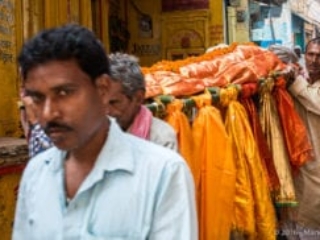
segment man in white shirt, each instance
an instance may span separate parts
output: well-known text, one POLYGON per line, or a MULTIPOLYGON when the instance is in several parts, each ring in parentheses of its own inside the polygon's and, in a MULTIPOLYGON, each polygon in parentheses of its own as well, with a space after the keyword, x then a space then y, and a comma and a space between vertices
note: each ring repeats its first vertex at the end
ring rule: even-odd
POLYGON ((297 195, 299 204, 297 219, 298 223, 298 229, 290 232, 292 236, 288 236, 288 239, 297 239, 293 237, 299 236, 299 240, 320 240, 320 146, 320 74, 320 38, 316 38, 311 40, 306 46, 305 59, 307 74, 301 73, 298 68, 293 82, 289 84, 288 89, 294 99, 296 108, 307 128, 309 137, 311 141, 315 154, 313 159, 300 168, 299 174, 295 179, 297 195))
POLYGON ((137 240, 198 240, 194 185, 190 171, 185 161, 175 152, 123 132, 116 122, 105 116, 105 110, 112 91, 108 58, 101 44, 90 30, 77 25, 66 25, 41 32, 24 45, 18 59, 20 66, 26 95, 31 97, 35 106, 39 123, 53 143, 53 147, 35 156, 28 164, 23 174, 20 186, 13 230, 13 240, 88 240, 92 239, 137 240))

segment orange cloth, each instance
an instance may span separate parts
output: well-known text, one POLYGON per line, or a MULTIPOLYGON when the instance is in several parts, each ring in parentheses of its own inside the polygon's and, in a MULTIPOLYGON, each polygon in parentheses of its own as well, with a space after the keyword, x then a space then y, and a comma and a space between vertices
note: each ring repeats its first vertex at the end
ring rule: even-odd
POLYGON ((273 93, 273 95, 276 101, 280 119, 284 135, 284 138, 287 149, 288 150, 289 158, 294 173, 298 173, 299 168, 306 162, 313 158, 312 146, 310 142, 308 137, 306 128, 300 117, 294 108, 294 104, 292 99, 288 92, 285 89, 286 82, 283 77, 279 77, 275 83, 275 87, 273 93))
POLYGON ((233 211, 233 204, 235 185, 235 168, 232 155, 230 140, 225 130, 219 110, 211 106, 211 96, 208 92, 199 96, 193 97, 197 107, 198 111, 193 123, 192 130, 194 143, 195 175, 195 179, 197 191, 197 197, 199 220, 199 240, 228 240, 231 228, 231 218, 233 211))
POLYGON ((162 61, 155 64, 149 68, 143 68, 143 71, 146 76, 146 87, 147 85, 146 97, 152 97, 156 94, 168 94, 176 96, 187 96, 198 93, 203 92, 205 87, 224 87, 231 83, 241 84, 251 82, 257 82, 260 77, 267 77, 270 71, 279 71, 284 69, 285 65, 274 53, 253 44, 244 44, 240 45, 234 44, 225 51, 223 50, 216 52, 207 53, 197 57, 190 57, 186 59, 177 61, 162 61))
POLYGON ((260 157, 262 161, 262 165, 267 173, 268 181, 271 191, 274 192, 279 191, 280 187, 280 182, 274 163, 271 152, 265 139, 263 135, 262 128, 259 119, 258 113, 255 105, 251 96, 257 92, 257 84, 246 84, 241 86, 241 97, 240 101, 246 110, 253 134, 259 150, 260 157))
POLYGON ((273 240, 277 237, 275 236, 276 224, 276 217, 269 190, 265 173, 263 169, 257 145, 253 136, 246 112, 243 106, 237 100, 237 92, 236 88, 230 88, 226 89, 221 89, 220 96, 220 104, 227 108, 225 124, 226 130, 232 140, 232 147, 234 154, 234 159, 237 171, 236 178, 236 187, 235 204, 233 214, 233 225, 234 229, 244 233, 247 239, 258 240, 273 240))
POLYGON ((194 165, 192 151, 193 147, 191 127, 188 119, 186 115, 182 112, 183 108, 183 104, 182 100, 177 99, 170 103, 166 106, 167 116, 165 119, 174 129, 176 131, 177 137, 178 142, 179 152, 184 158, 187 162, 193 174, 194 174, 194 165))

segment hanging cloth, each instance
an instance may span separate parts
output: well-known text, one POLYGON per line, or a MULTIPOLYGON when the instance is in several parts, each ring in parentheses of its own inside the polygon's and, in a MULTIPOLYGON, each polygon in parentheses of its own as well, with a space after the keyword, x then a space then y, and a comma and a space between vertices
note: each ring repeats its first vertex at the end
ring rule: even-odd
POLYGON ((179 149, 179 152, 184 158, 187 162, 194 176, 194 171, 195 165, 193 162, 193 158, 192 151, 193 147, 191 127, 189 121, 187 117, 183 112, 183 104, 182 100, 176 99, 166 105, 166 109, 167 115, 165 119, 174 129, 176 131, 179 149))
POLYGON ((194 157, 196 165, 195 178, 197 193, 197 197, 199 220, 199 240, 229 240, 231 228, 231 218, 233 211, 233 203, 235 186, 235 168, 232 156, 232 151, 229 138, 225 130, 219 110, 211 105, 211 96, 207 91, 205 94, 193 97, 198 110, 192 126, 192 132, 194 143, 194 157))
POLYGON ((308 137, 306 128, 300 117, 294 108, 294 104, 290 95, 285 89, 286 82, 284 78, 281 76, 276 79, 275 86, 273 93, 273 97, 275 98, 283 131, 285 143, 288 151, 290 163, 294 173, 298 173, 299 169, 302 165, 308 161, 313 158, 313 153, 312 146, 310 142, 308 137))
POLYGON ((262 165, 264 169, 267 174, 268 184, 272 193, 279 191, 280 187, 280 181, 273 161, 272 154, 264 137, 261 126, 258 113, 254 102, 252 96, 257 92, 258 88, 257 84, 249 83, 251 84, 246 84, 242 85, 241 92, 241 96, 240 101, 244 108, 245 108, 248 115, 248 119, 251 126, 252 131, 259 150, 260 159, 262 160, 262 165))
POLYGON ((288 155, 287 150, 284 143, 283 134, 280 123, 275 101, 271 94, 274 86, 274 81, 271 79, 267 79, 260 87, 260 109, 259 115, 262 128, 263 132, 268 144, 270 150, 271 150, 274 162, 276 169, 280 182, 280 189, 279 193, 275 196, 275 200, 277 205, 296 205, 296 197, 293 182, 292 174, 288 155))
POLYGON ((269 190, 266 176, 261 161, 258 148, 251 129, 245 109, 237 100, 238 90, 234 87, 230 87, 226 89, 221 89, 220 96, 220 104, 226 108, 225 126, 226 130, 232 141, 232 147, 234 154, 234 158, 237 171, 236 176, 236 194, 234 199, 235 203, 233 217, 233 226, 235 231, 242 233, 247 239, 254 240, 275 240, 276 221, 276 217, 269 190))

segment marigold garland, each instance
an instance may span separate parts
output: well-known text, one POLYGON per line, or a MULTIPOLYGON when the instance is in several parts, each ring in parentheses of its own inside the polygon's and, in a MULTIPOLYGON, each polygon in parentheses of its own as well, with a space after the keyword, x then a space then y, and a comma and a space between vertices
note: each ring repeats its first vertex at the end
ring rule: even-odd
MULTIPOLYGON (((156 72, 157 71, 168 71, 176 73, 179 73, 180 66, 181 67, 192 63, 196 63, 201 62, 206 60, 210 60, 218 56, 220 56, 233 52, 235 48, 240 44, 236 43, 232 43, 230 46, 216 49, 199 56, 192 56, 185 59, 172 61, 168 60, 163 60, 156 63, 150 67, 141 67, 143 74, 152 73, 156 72)), ((254 43, 250 42, 248 43, 241 43, 241 45, 255 45, 254 43)))

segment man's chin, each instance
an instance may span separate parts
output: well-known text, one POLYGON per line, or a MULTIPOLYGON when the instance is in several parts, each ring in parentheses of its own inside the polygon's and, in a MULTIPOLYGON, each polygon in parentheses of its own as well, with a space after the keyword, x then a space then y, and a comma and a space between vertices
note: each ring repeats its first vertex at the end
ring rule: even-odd
POLYGON ((317 80, 320 80, 320 71, 309 71, 309 77, 317 80))
POLYGON ((73 148, 70 143, 69 141, 60 140, 54 139, 56 140, 52 140, 53 143, 55 147, 63 151, 68 151, 72 149, 73 148))
POLYGON ((309 75, 320 75, 320 69, 318 68, 314 69, 310 69, 309 67, 308 71, 309 75))

